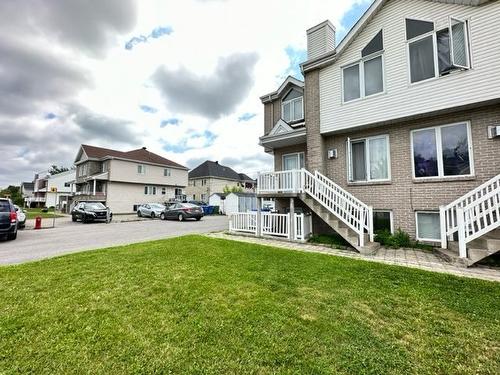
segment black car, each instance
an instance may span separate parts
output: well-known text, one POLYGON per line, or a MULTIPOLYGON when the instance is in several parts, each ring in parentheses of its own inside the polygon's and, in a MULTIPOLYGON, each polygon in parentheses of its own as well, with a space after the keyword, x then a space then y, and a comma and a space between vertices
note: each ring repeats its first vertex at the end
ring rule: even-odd
POLYGON ((167 208, 160 216, 161 220, 171 219, 175 219, 181 221, 188 219, 194 219, 199 220, 204 216, 202 208, 196 205, 188 203, 175 203, 167 208))
POLYGON ((17 214, 14 206, 10 200, 4 198, 0 198, 0 237, 4 238, 5 237, 9 240, 14 240, 17 236, 18 225, 17 218, 17 214))
POLYGON ((112 219, 112 214, 106 206, 99 202, 79 202, 73 209, 71 213, 73 222, 80 220, 84 223, 97 221, 101 221, 110 222, 112 219))

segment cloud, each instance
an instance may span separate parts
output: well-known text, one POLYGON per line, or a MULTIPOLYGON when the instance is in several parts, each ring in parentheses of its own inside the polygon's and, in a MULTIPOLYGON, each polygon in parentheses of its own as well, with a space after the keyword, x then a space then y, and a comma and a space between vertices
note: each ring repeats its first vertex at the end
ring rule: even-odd
POLYGON ((139 107, 143 112, 150 113, 155 113, 159 111, 155 108, 150 106, 144 105, 140 105, 139 107))
POLYGON ((240 122, 246 122, 250 120, 256 116, 256 113, 245 113, 239 117, 238 120, 240 122))
POLYGON ((11 0, 1 0, 0 5, 0 13, 2 17, 2 25, 0 29, 9 30, 8 35, 28 34, 32 37, 41 36, 94 57, 102 57, 110 46, 118 43, 119 35, 129 33, 136 23, 137 15, 136 0, 113 0, 99 1, 77 0, 25 0, 21 1, 11 0))
POLYGON ((169 125, 178 125, 180 122, 180 120, 176 118, 169 118, 171 119, 163 120, 161 122, 160 127, 163 128, 164 128, 169 125))
POLYGON ((157 39, 166 35, 170 35, 173 31, 172 27, 166 26, 164 27, 158 27, 152 30, 150 34, 146 36, 144 35, 135 36, 130 39, 125 45, 125 49, 127 50, 131 50, 137 45, 141 43, 146 43, 150 38, 157 39))
POLYGON ((212 132, 208 130, 203 131, 205 132, 195 133, 190 132, 190 134, 188 137, 184 137, 179 141, 175 143, 164 141, 163 149, 166 151, 176 153, 182 153, 194 149, 202 149, 211 146, 217 138, 217 135, 212 132))
POLYGON ((160 91, 166 103, 167 107, 172 108, 179 112, 198 115, 213 119, 232 113, 249 92, 253 84, 253 69, 258 60, 257 53, 237 53, 220 59, 213 74, 209 76, 200 76, 183 68, 174 71, 168 70, 163 66, 157 69, 152 78, 154 84, 160 91))

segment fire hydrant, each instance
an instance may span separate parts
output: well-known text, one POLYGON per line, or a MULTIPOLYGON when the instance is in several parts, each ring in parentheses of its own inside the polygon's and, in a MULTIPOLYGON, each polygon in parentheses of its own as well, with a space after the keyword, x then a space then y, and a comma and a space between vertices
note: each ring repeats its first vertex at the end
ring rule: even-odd
POLYGON ((35 225, 34 229, 40 229, 42 228, 41 223, 42 225, 42 218, 39 216, 38 215, 35 219, 35 225))

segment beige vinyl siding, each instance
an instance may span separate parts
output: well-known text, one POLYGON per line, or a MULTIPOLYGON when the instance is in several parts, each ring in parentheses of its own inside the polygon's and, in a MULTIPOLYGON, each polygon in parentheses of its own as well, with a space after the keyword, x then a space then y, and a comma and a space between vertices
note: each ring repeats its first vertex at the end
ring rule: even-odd
POLYGON ((148 195, 144 194, 144 186, 151 186, 147 184, 137 184, 117 182, 108 182, 107 191, 107 198, 106 203, 113 213, 117 214, 126 213, 133 213, 133 206, 137 204, 154 203, 163 203, 174 197, 175 192, 175 188, 171 186, 153 185, 156 186, 156 195, 148 195), (166 187, 166 194, 162 196, 162 187, 166 187))
POLYGON ((164 169, 168 167, 152 165, 138 162, 132 162, 114 159, 110 161, 110 181, 117 181, 134 183, 158 185, 167 185, 181 187, 187 186, 188 178, 188 172, 185 170, 170 168, 171 172, 171 176, 164 176, 164 169), (137 168, 138 165, 145 165, 146 169, 144 174, 139 174, 137 168))
POLYGON ((431 112, 498 98, 500 91, 500 44, 496 39, 500 32, 500 1, 477 7, 432 2, 421 0, 389 1, 353 42, 335 64, 320 70, 320 113, 321 133, 328 133, 350 128, 431 112), (446 27, 449 21, 449 16, 460 19, 470 19, 473 70, 461 71, 431 80, 410 85, 405 27, 405 17, 434 21, 436 30, 446 27), (361 51, 380 29, 383 29, 385 54, 385 93, 348 103, 342 104, 342 90, 341 67, 360 60, 361 51))

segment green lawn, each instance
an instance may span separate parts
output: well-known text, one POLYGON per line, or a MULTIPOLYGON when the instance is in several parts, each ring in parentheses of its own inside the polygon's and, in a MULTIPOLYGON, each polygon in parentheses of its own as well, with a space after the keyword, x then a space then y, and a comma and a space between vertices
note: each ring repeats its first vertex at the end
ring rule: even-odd
POLYGON ((338 373, 363 374, 498 374, 500 370, 500 284, 318 254, 303 253, 197 236, 179 238, 76 254, 18 266, 0 267, 0 373, 95 373, 108 374, 137 373, 325 374, 338 373))
MULTIPOLYGON (((53 218, 54 216, 54 210, 50 208, 48 212, 42 212, 42 208, 27 208, 29 209, 25 209, 27 219, 34 219, 38 216, 42 217, 43 218, 53 218)), ((61 215, 57 214, 56 213, 55 217, 62 217, 61 215)))

